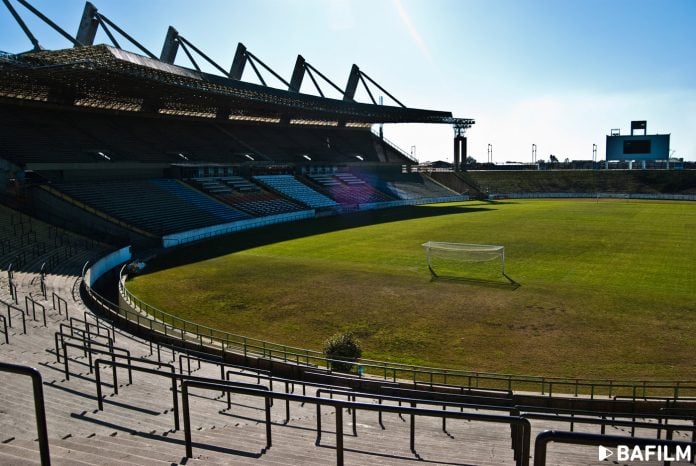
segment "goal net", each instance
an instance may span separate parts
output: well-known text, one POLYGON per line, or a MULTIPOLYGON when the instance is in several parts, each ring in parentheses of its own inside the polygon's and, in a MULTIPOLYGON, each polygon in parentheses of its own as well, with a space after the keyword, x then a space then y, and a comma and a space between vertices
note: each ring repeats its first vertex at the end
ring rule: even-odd
POLYGON ((505 253, 504 246, 496 245, 470 244, 428 241, 422 245, 425 250, 429 270, 434 277, 457 277, 488 280, 495 280, 505 276, 505 253))

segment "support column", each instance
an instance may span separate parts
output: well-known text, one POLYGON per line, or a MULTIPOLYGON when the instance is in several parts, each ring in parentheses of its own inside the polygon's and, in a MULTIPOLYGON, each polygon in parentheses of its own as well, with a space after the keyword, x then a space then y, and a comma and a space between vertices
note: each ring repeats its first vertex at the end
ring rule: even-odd
POLYGON ((291 92, 299 92, 301 87, 304 75, 305 69, 305 62, 304 58, 300 55, 298 55, 291 79, 289 89, 287 89, 291 92))
POLYGON ((76 40, 82 44, 87 45, 93 45, 99 23, 96 17, 97 13, 97 9, 91 2, 86 2, 82 17, 76 37, 76 40))
POLYGON ((468 156, 467 151, 467 139, 465 136, 457 135, 454 138, 454 171, 459 171, 466 170, 466 161, 468 156))
POLYGON ((454 172, 462 171, 466 171, 466 163, 468 155, 467 150, 467 139, 465 135, 466 130, 475 122, 473 120, 465 119, 454 119, 453 125, 454 135, 454 172))
POLYGON ((343 101, 353 101, 357 88, 358 83, 360 78, 360 71, 357 65, 353 64, 351 70, 349 77, 344 94, 343 101))
POLYGON ((169 26, 168 30, 162 50, 160 57, 160 60, 166 63, 173 64, 175 60, 179 45, 177 38, 178 34, 177 30, 171 26, 169 26))
POLYGON ((455 136, 454 141, 454 154, 453 158, 454 164, 454 171, 458 173, 460 165, 460 160, 461 152, 459 136, 455 136))
POLYGON ((229 75, 230 79, 235 80, 240 80, 242 76, 247 59, 246 52, 246 47, 241 43, 239 43, 233 61, 229 75))

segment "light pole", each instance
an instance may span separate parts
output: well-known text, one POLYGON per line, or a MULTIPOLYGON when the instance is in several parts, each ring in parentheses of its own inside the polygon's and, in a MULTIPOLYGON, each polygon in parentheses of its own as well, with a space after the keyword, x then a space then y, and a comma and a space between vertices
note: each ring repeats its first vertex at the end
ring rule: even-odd
POLYGON ((488 163, 492 163, 493 152, 493 148, 492 144, 489 143, 488 146, 488 153, 487 151, 488 157, 488 163))
POLYGON ((532 163, 534 163, 536 162, 537 154, 537 145, 533 143, 532 146, 532 163))
POLYGON ((597 145, 593 143, 593 163, 596 163, 597 151, 597 145))

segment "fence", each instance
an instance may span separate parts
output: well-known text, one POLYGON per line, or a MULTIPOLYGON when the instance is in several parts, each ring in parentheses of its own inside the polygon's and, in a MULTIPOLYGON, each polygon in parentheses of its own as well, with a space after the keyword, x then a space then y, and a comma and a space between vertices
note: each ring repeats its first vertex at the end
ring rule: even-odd
POLYGON ((588 198, 593 199, 598 198, 617 199, 657 200, 690 201, 696 201, 696 195, 690 194, 686 195, 672 194, 649 194, 627 193, 616 193, 596 192, 592 193, 584 192, 555 192, 534 193, 513 192, 509 193, 492 193, 488 194, 489 199, 536 199, 559 198, 588 198))
POLYGON ((429 198, 407 199, 393 201, 369 203, 364 203, 359 205, 359 210, 372 210, 396 207, 411 205, 417 205, 441 203, 453 202, 457 202, 469 200, 469 195, 457 195, 455 196, 448 196, 429 198))

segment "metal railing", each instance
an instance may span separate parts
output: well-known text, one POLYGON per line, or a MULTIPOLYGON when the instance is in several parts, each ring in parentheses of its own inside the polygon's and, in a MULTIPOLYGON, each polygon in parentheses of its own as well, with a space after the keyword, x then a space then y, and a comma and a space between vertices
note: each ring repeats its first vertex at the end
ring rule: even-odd
POLYGON ((546 410, 536 407, 515 407, 515 413, 530 420, 540 420, 569 423, 570 433, 574 431, 576 425, 600 425, 600 435, 606 434, 606 426, 630 428, 630 437, 635 437, 635 429, 652 430, 656 432, 656 439, 660 439, 663 430, 667 440, 672 440, 675 431, 690 432, 693 438, 696 433, 696 425, 691 417, 675 415, 662 415, 631 413, 597 412, 552 408, 546 410), (688 421, 693 424, 672 424, 668 422, 677 420, 688 421), (649 418, 658 422, 648 422, 649 418))
MULTIPOLYGON (((651 446, 660 447, 666 447, 673 452, 676 447, 689 447, 692 451, 692 461, 693 459, 693 452, 696 448, 696 443, 654 439, 594 434, 548 430, 537 435, 535 442, 534 457, 534 466, 545 466, 548 448, 548 444, 552 442, 566 444, 609 447, 626 446, 631 448, 651 446)), ((665 465, 669 464, 669 461, 664 461, 665 465)))
POLYGON ((26 315, 24 311, 20 308, 12 304, 0 300, 0 304, 5 305, 7 314, 6 320, 9 327, 12 327, 12 311, 18 312, 22 320, 23 328, 23 334, 27 334, 26 325, 26 315))
POLYGON ((50 457, 45 408, 44 401, 42 376, 37 369, 31 367, 8 363, 0 362, 0 372, 7 372, 29 376, 32 380, 34 405, 41 462, 42 466, 50 466, 50 457))
POLYGON ((412 155, 407 152, 396 144, 385 137, 380 136, 379 132, 372 129, 373 135, 377 136, 382 141, 386 143, 392 149, 404 157, 411 162, 417 164, 419 163, 417 159, 412 155))
MULTIPOLYGON (((342 395, 347 397, 348 401, 355 401, 360 398, 376 401, 380 406, 386 401, 396 402, 400 406, 407 404, 414 408, 418 405, 429 405, 441 407, 444 412, 448 407, 461 410, 466 409, 489 411, 499 411, 515 417, 520 417, 511 406, 507 407, 499 405, 486 404, 480 401, 472 400, 459 401, 443 399, 430 399, 422 397, 428 393, 415 393, 410 397, 405 396, 374 394, 334 388, 319 388, 316 393, 316 397, 320 398, 323 393, 329 394, 332 399, 334 395, 342 395)), ((410 449, 415 452, 415 418, 413 413, 410 417, 410 449)), ((513 430, 512 441, 512 449, 516 452, 516 457, 522 453, 519 448, 520 437, 513 430)), ((317 405, 317 444, 319 443, 321 432, 321 409, 317 405)), ((357 437, 357 415, 356 410, 351 410, 352 417, 353 435, 357 437)), ((378 409, 378 424, 384 430, 382 411, 378 409)), ((441 430, 447 434, 447 418, 443 416, 441 430)))
POLYGON ((9 340, 8 325, 5 316, 0 315, 0 319, 1 327, 0 327, 4 335, 4 337, 6 344, 9 344, 9 340))
POLYGON ((43 326, 47 328, 47 324, 46 311, 45 306, 38 302, 34 300, 34 299, 27 295, 25 298, 25 305, 26 313, 29 313, 30 304, 31 302, 32 316, 33 320, 37 321, 36 312, 37 307, 42 312, 43 320, 43 326))
POLYGON ((54 292, 52 292, 52 304, 53 310, 57 310, 60 316, 62 315, 62 311, 65 310, 65 318, 67 319, 69 318, 67 301, 54 292))
MULTIPOLYGON (((186 449, 187 458, 193 458, 191 434, 190 417, 188 406, 189 387, 193 387, 217 391, 223 390, 242 395, 261 397, 265 399, 265 405, 266 449, 272 445, 270 411, 270 400, 274 399, 291 401, 318 405, 319 409, 323 406, 334 407, 336 415, 335 427, 336 431, 336 464, 340 466, 344 465, 343 428, 343 409, 352 410, 379 411, 404 415, 442 418, 461 419, 480 422, 509 424, 517 437, 515 444, 517 448, 514 455, 517 466, 526 466, 529 462, 529 449, 531 433, 531 426, 528 420, 521 417, 505 415, 498 415, 439 410, 390 405, 378 405, 374 404, 323 398, 270 391, 265 387, 243 386, 243 384, 227 385, 202 381, 196 382, 184 380, 182 384, 182 400, 186 449)), ((415 452, 414 436, 410 436, 411 448, 415 452)))
MULTIPOLYGON (((131 370, 162 376, 171 380, 174 423, 174 430, 179 430, 179 407, 177 395, 177 381, 181 380, 182 406, 187 457, 192 457, 191 425, 188 401, 189 387, 193 387, 224 392, 265 398, 267 447, 271 447, 271 429, 270 410, 273 399, 284 400, 288 411, 290 401, 317 405, 317 446, 321 440, 321 406, 328 406, 336 409, 336 434, 337 464, 343 465, 343 409, 353 414, 353 430, 357 425, 355 418, 357 410, 378 411, 381 420, 382 411, 410 416, 410 449, 415 453, 415 416, 441 417, 444 430, 446 419, 465 419, 471 421, 502 423, 510 425, 512 430, 512 446, 516 465, 528 465, 530 455, 530 419, 543 419, 567 422, 579 424, 591 424, 610 425, 657 430, 658 438, 652 439, 562 432, 560 436, 545 433, 536 438, 535 464, 545 464, 547 443, 551 441, 589 445, 598 445, 596 438, 601 439, 602 445, 613 445, 612 440, 621 445, 696 445, 688 442, 670 442, 659 439, 659 431, 666 431, 669 440, 673 431, 689 431, 693 434, 696 428, 683 424, 667 424, 667 420, 681 419, 689 421, 692 417, 648 414, 649 418, 658 420, 658 424, 643 421, 610 419, 611 417, 624 418, 634 417, 643 418, 644 414, 605 412, 601 413, 579 412, 569 415, 562 409, 551 410, 556 414, 539 413, 543 408, 504 405, 505 398, 500 398, 424 392, 385 386, 386 391, 395 391, 395 396, 364 393, 327 387, 318 389, 316 397, 293 394, 287 386, 293 381, 285 380, 285 392, 278 392, 261 385, 190 376, 190 361, 220 364, 222 374, 227 364, 215 359, 209 360, 188 354, 179 354, 179 375, 175 370, 174 366, 115 354, 116 347, 102 350, 84 347, 88 340, 81 345, 62 342, 64 361, 68 360, 66 351, 68 346, 110 356, 112 359, 98 359, 94 362, 98 409, 103 410, 102 380, 99 365, 112 366, 114 395, 118 393, 118 383, 116 379, 116 368, 129 369, 129 383, 132 383, 131 370), (461 408, 505 412, 505 415, 462 412, 461 408), (321 398, 321 393, 344 395, 347 400, 321 398), (167 366, 168 371, 133 365, 137 362, 157 366, 167 366), (373 401, 378 400, 380 404, 355 402, 356 398, 367 398, 373 401), (425 409, 415 407, 422 404, 438 406, 443 409, 425 409), (188 364, 189 377, 183 374, 185 359, 188 364), (382 404, 383 401, 399 402, 399 406, 382 404), (461 400, 480 401, 485 404, 465 403, 461 400), (115 359, 127 359, 120 363, 115 359), (448 412, 447 407, 455 409, 448 412)), ((82 337, 111 337, 77 328, 83 331, 82 337)), ((271 379, 271 375, 258 372, 250 377, 271 379)), ((107 348, 108 344, 92 343, 107 348)), ((81 339, 65 333, 66 337, 81 339)))
MULTIPOLYGON (((696 395, 696 381, 632 381, 598 380, 575 378, 528 376, 437 368, 365 359, 361 359, 356 365, 361 367, 372 376, 381 376, 383 380, 410 380, 432 384, 455 385, 469 388, 514 391, 536 392, 544 396, 552 397, 557 391, 575 396, 588 395, 592 399, 599 396, 609 398, 621 394, 641 398, 653 395, 664 395, 676 399, 686 395, 696 395)), ((117 312, 122 318, 145 325, 151 330, 155 328, 167 336, 178 335, 182 341, 198 341, 202 349, 206 344, 224 351, 237 351, 246 356, 250 355, 262 358, 274 358, 287 362, 309 366, 330 368, 331 361, 321 352, 273 343, 219 330, 174 316, 143 301, 127 289, 125 283, 126 277, 122 268, 119 280, 119 291, 123 299, 133 309, 125 309, 110 303, 110 312, 117 312)), ((104 305, 105 300, 89 288, 87 292, 104 305)))

